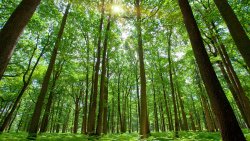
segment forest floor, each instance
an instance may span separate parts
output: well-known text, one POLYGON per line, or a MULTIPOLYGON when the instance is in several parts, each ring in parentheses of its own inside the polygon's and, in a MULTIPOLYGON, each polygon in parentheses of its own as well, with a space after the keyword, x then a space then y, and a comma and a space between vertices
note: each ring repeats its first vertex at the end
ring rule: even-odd
MULTIPOLYGON (((38 134, 37 141, 85 141, 89 140, 96 141, 94 140, 105 141, 135 141, 139 140, 139 135, 136 133, 115 134, 111 134, 105 135, 99 138, 95 137, 85 136, 87 135, 78 134, 64 133, 66 134, 58 133, 46 133, 42 134, 38 134)), ((168 132, 166 133, 151 133, 151 136, 146 140, 151 141, 221 141, 221 138, 219 133, 217 132, 213 133, 205 132, 179 132, 179 138, 174 139, 173 137, 173 133, 172 132, 168 132)), ((0 134, 0 141, 22 141, 26 140, 27 134, 28 133, 2 133, 4 134, 0 134)), ((244 133, 247 139, 247 141, 250 141, 250 131, 248 130, 244 130, 244 133)))

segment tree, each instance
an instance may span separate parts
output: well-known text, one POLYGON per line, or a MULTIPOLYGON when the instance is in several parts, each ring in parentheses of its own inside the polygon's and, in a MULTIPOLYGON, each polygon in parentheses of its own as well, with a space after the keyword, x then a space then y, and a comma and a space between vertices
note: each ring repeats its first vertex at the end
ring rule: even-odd
POLYGON ((220 12, 220 13, 225 21, 229 30, 236 45, 241 54, 245 61, 248 67, 250 67, 250 50, 249 45, 250 47, 250 41, 248 36, 247 35, 238 19, 230 5, 228 4, 227 0, 214 0, 215 3, 220 12))
POLYGON ((217 119, 218 119, 220 126, 221 133, 223 140, 227 141, 234 140, 245 140, 245 138, 239 126, 235 116, 222 88, 213 68, 210 61, 204 45, 202 39, 201 35, 196 22, 193 15, 191 8, 187 0, 178 0, 179 5, 183 16, 185 25, 189 35, 193 50, 199 69, 201 76, 206 88, 212 107, 217 119))
POLYGON ((101 53, 101 46, 102 32, 104 17, 104 9, 105 11, 104 4, 104 0, 102 0, 102 4, 101 15, 99 27, 98 32, 98 36, 97 53, 97 59, 94 70, 95 71, 93 84, 93 93, 92 98, 90 102, 89 112, 88 119, 88 134, 93 135, 91 134, 95 134, 95 125, 96 113, 97 103, 98 85, 98 75, 100 67, 101 53))
POLYGON ((174 88, 173 76, 172 71, 172 66, 171 51, 171 45, 172 47, 171 41, 172 29, 170 29, 168 37, 168 54, 169 70, 169 78, 171 91, 173 104, 174 108, 174 112, 175 126, 174 130, 175 132, 175 137, 179 137, 178 133, 179 129, 179 120, 177 114, 178 114, 177 111, 176 96, 175 96, 176 94, 174 88))
POLYGON ((39 36, 38 35, 36 47, 34 49, 32 53, 32 55, 30 59, 29 58, 29 63, 27 69, 24 74, 23 77, 23 85, 12 107, 10 112, 7 115, 2 124, 0 128, 0 132, 3 132, 5 130, 9 123, 12 118, 13 113, 15 112, 19 104, 20 107, 20 105, 21 99, 23 95, 28 87, 32 79, 33 74, 40 60, 40 59, 44 53, 45 51, 45 46, 42 50, 33 67, 32 66, 32 70, 30 67, 31 67, 32 60, 34 56, 37 49, 39 36), (30 70, 31 69, 31 71, 29 75, 28 74, 28 73, 30 70), (28 75, 28 78, 26 78, 27 76, 28 75))
POLYGON ((48 88, 50 77, 52 73, 56 59, 58 50, 59 48, 62 37, 66 23, 70 7, 70 4, 68 4, 62 20, 60 28, 56 41, 51 57, 49 65, 43 80, 42 87, 36 103, 35 107, 30 124, 30 126, 28 130, 29 134, 28 138, 32 139, 37 136, 35 135, 37 134, 39 121, 42 110, 43 105, 44 101, 48 88))
POLYGON ((147 104, 146 86, 146 79, 144 63, 143 47, 142 40, 141 17, 141 13, 140 0, 136 0, 135 2, 137 19, 136 24, 137 31, 138 45, 138 50, 140 74, 141 90, 141 106, 140 111, 141 109, 140 116, 140 133, 142 136, 142 138, 146 138, 147 137, 149 133, 148 121, 147 104))
POLYGON ((109 35, 111 23, 111 15, 109 15, 108 20, 105 36, 103 48, 102 63, 102 70, 101 77, 100 92, 99 107, 98 120, 97 120, 98 122, 96 132, 97 135, 101 135, 101 134, 103 131, 103 121, 104 105, 104 101, 105 87, 106 83, 105 85, 106 73, 106 59, 107 61, 106 55, 107 57, 108 43, 109 35))
POLYGON ((54 93, 56 85, 57 80, 58 80, 62 70, 63 66, 65 62, 65 59, 64 61, 60 61, 58 64, 58 69, 54 70, 56 69, 53 70, 54 74, 53 77, 52 84, 50 92, 44 113, 41 124, 40 131, 42 133, 47 131, 48 124, 49 120, 49 117, 51 112, 51 108, 53 100, 54 94, 56 93, 54 93))
POLYGON ((10 17, 0 32, 0 80, 1 80, 5 70, 13 53, 15 49, 15 47, 19 37, 27 24, 35 11, 41 0, 22 0, 22 1, 15 10, 10 17))

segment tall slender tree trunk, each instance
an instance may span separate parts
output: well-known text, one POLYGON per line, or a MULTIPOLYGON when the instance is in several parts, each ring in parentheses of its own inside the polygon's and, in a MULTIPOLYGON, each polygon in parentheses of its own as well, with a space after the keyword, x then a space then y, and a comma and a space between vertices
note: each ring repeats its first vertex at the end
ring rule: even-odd
POLYGON ((185 25, 189 35, 195 57, 204 83, 214 112, 219 122, 221 131, 222 139, 225 141, 233 141, 242 140, 242 141, 246 140, 239 126, 235 116, 222 88, 217 77, 210 61, 204 45, 202 41, 202 38, 196 22, 193 15, 191 8, 188 2, 188 0, 178 0, 179 5, 183 16, 185 25))
MULTIPOLYGON (((223 44, 221 44, 219 49, 218 49, 222 56, 223 54, 224 58, 222 57, 224 61, 224 66, 226 67, 228 76, 230 79, 233 85, 234 89, 237 93, 238 94, 234 96, 236 101, 238 99, 236 99, 237 97, 240 101, 241 102, 237 104, 238 107, 242 106, 242 109, 241 114, 245 117, 245 121, 247 124, 249 129, 250 127, 250 103, 249 99, 246 95, 244 90, 238 77, 234 69, 227 53, 223 44)), ((234 94, 236 93, 231 93, 234 94)))
POLYGON ((146 85, 146 79, 144 63, 144 54, 142 41, 142 37, 141 20, 141 11, 140 0, 136 0, 135 3, 137 15, 136 28, 137 28, 138 48, 139 61, 140 67, 140 73, 141 91, 141 107, 140 124, 140 133, 142 136, 142 138, 147 138, 149 132, 148 122, 147 105, 146 85))
POLYGON ((28 130, 29 134, 28 138, 33 139, 37 134, 39 121, 42 110, 42 109, 44 102, 45 97, 47 92, 50 78, 52 71, 53 70, 57 55, 58 49, 60 45, 60 43, 64 30, 70 7, 70 5, 69 3, 67 7, 61 23, 60 29, 58 34, 54 49, 53 50, 48 68, 44 77, 41 90, 37 100, 30 124, 30 126, 28 130))
POLYGON ((185 110, 184 106, 184 102, 183 101, 182 96, 179 90, 178 85, 177 86, 177 93, 180 105, 182 117, 183 123, 183 130, 187 131, 188 129, 188 124, 185 110))
POLYGON ((101 134, 103 130, 103 119, 104 103, 105 86, 106 70, 106 62, 107 60, 106 55, 107 57, 108 43, 109 35, 111 23, 111 15, 109 15, 108 21, 106 29, 105 37, 103 45, 103 49, 102 62, 102 70, 101 75, 100 90, 99 107, 98 117, 97 122, 96 134, 98 135, 102 135, 101 134))
POLYGON ((79 115, 80 110, 79 106, 80 102, 80 97, 76 97, 75 102, 75 109, 74 118, 74 122, 73 133, 77 133, 78 129, 79 115))
POLYGON ((88 134, 92 135, 95 134, 95 130, 96 114, 97 103, 98 85, 98 76, 100 67, 101 49, 101 43, 102 33, 104 17, 104 0, 102 0, 102 10, 100 22, 99 29, 98 33, 99 33, 98 37, 97 54, 97 60, 95 66, 95 72, 93 84, 93 93, 91 101, 91 104, 89 112, 88 123, 88 134))
POLYGON ((249 68, 250 68, 250 42, 249 38, 243 28, 241 24, 227 0, 214 0, 215 3, 223 18, 226 23, 229 30, 236 45, 241 54, 249 68))
POLYGON ((91 117, 90 115, 90 111, 92 108, 91 107, 93 100, 92 102, 93 97, 94 87, 95 71, 95 62, 96 64, 95 58, 95 54, 94 52, 93 58, 92 71, 92 75, 91 79, 92 81, 91 86, 91 90, 89 98, 90 99, 89 102, 89 110, 88 113, 89 111, 88 116, 87 120, 88 118, 87 123, 87 134, 89 130, 89 122, 91 121, 89 121, 91 117))
MULTIPOLYGON (((28 67, 23 77, 23 84, 22 88, 19 93, 10 111, 4 119, 3 122, 2 126, 0 128, 0 132, 3 132, 6 128, 7 127, 9 122, 12 117, 13 114, 17 108, 17 107, 20 103, 22 97, 29 85, 32 78, 34 72, 40 60, 40 58, 41 58, 45 51, 45 46, 42 50, 33 67, 31 70, 31 71, 26 81, 26 76, 30 70, 31 63, 33 58, 35 54, 35 52, 37 48, 37 45, 32 54, 32 56, 29 61, 28 67)), ((37 44, 38 46, 38 43, 37 44)))
POLYGON ((113 92, 112 103, 112 107, 111 111, 112 109, 111 116, 111 133, 115 133, 115 123, 114 116, 115 118, 115 113, 114 108, 115 110, 114 98, 114 94, 113 92))
POLYGON ((161 131, 164 132, 166 131, 165 120, 163 108, 163 105, 161 101, 159 107, 160 112, 161 124, 161 131))
POLYGON ((129 133, 133 132, 132 119, 132 96, 130 91, 129 104, 129 133))
POLYGON ((164 102, 166 107, 166 111, 168 122, 168 126, 169 130, 171 130, 172 132, 173 128, 172 117, 171 115, 169 106, 166 93, 166 90, 163 78, 161 71, 160 74, 161 80, 163 92, 164 102))
POLYGON ((191 93, 190 97, 191 101, 190 105, 191 103, 192 105, 192 111, 194 115, 195 119, 195 122, 197 126, 196 127, 197 130, 201 130, 200 119, 200 118, 197 112, 198 111, 196 107, 193 94, 191 93))
POLYGON ((139 82, 138 73, 138 64, 136 60, 135 73, 136 83, 136 87, 137 101, 137 107, 138 119, 138 123, 140 123, 140 110, 141 112, 140 108, 141 110, 140 105, 140 99, 139 88, 139 84, 138 80, 139 82))
POLYGON ((51 110, 51 108, 53 100, 53 95, 55 94, 54 92, 56 85, 57 80, 59 79, 60 73, 61 73, 64 62, 61 63, 60 61, 58 70, 55 71, 53 79, 51 88, 50 93, 48 98, 48 102, 47 102, 46 106, 42 120, 40 129, 40 133, 46 132, 47 130, 49 119, 50 114, 51 110))
POLYGON ((51 109, 53 96, 54 93, 51 91, 49 95, 48 101, 46 105, 45 111, 43 116, 40 129, 40 133, 46 132, 49 121, 50 109, 51 109))
POLYGON ((179 122, 177 110, 176 99, 174 88, 173 76, 172 71, 172 67, 171 52, 171 39, 172 29, 171 29, 169 34, 168 37, 169 35, 168 40, 168 54, 169 70, 169 77, 171 90, 172 98, 174 109, 174 113, 175 125, 175 129, 174 127, 175 134, 174 136, 178 138, 179 137, 178 133, 179 129, 179 122))
POLYGON ((204 109, 205 119, 208 131, 212 132, 215 131, 216 126, 215 128, 213 121, 213 116, 211 116, 209 106, 209 104, 206 97, 204 93, 205 93, 201 83, 202 83, 200 79, 200 77, 198 73, 199 73, 198 70, 197 66, 195 70, 197 75, 196 76, 196 82, 198 86, 201 99, 202 105, 204 109))
MULTIPOLYGON (((215 55, 213 56, 217 56, 217 52, 219 53, 222 59, 222 62, 217 62, 218 65, 223 75, 223 76, 227 83, 228 87, 230 90, 235 100, 237 105, 240 110, 242 116, 248 127, 249 129, 250 125, 250 116, 249 112, 250 108, 250 102, 248 98, 245 94, 244 90, 238 77, 233 67, 226 50, 224 44, 220 42, 220 38, 218 34, 218 30, 217 30, 215 25, 212 21, 212 29, 210 29, 211 35, 213 37, 209 38, 213 46, 216 53, 212 53, 215 55), (215 33, 211 30, 215 30, 216 33, 215 33), (213 35, 215 34, 216 36, 213 35)), ((208 27, 210 26, 208 25, 207 25, 208 27)))
POLYGON ((89 38, 88 33, 85 37, 86 42, 87 46, 87 62, 86 71, 87 69, 86 74, 86 83, 85 98, 83 112, 82 127, 82 133, 86 134, 87 132, 87 115, 88 109, 87 111, 88 106, 88 102, 89 86, 89 68, 90 60, 89 62, 90 56, 89 52, 90 48, 89 42, 89 38))
POLYGON ((1 30, 0 33, 0 81, 2 77, 6 68, 13 53, 15 49, 15 47, 18 41, 19 37, 23 31, 25 27, 28 23, 35 11, 41 0, 22 0, 21 2, 12 14, 1 30))
POLYGON ((109 112, 108 107, 109 107, 108 100, 108 93, 109 95, 108 91, 109 77, 109 70, 108 59, 108 55, 106 60, 107 62, 107 74, 106 74, 107 76, 105 80, 105 84, 104 91, 105 91, 104 96, 104 107, 103 122, 103 133, 106 134, 107 134, 108 130, 108 125, 109 121, 108 123, 109 118, 108 117, 109 113, 107 112, 109 112))
POLYGON ((14 121, 15 120, 18 113, 18 111, 20 107, 21 104, 19 103, 16 109, 16 113, 15 111, 13 118, 11 120, 9 125, 8 126, 7 132, 9 132, 11 128, 14 121))
POLYGON ((157 105, 155 91, 156 91, 155 88, 154 79, 153 74, 152 72, 152 77, 151 81, 152 81, 153 92, 153 96, 154 110, 154 130, 157 132, 159 132, 159 127, 158 118, 158 114, 157 105))
MULTIPOLYGON (((168 99, 166 92, 165 83, 163 77, 162 70, 160 69, 158 70, 161 80, 161 82, 163 93, 164 102, 166 107, 166 111, 168 122, 168 126, 169 130, 173 131, 171 130, 173 130, 173 125, 172 120, 171 111, 169 107, 168 101, 169 97, 168 99)), ((161 66, 161 65, 159 62, 158 67, 155 63, 155 67, 157 68, 161 66)), ((159 60, 160 56, 159 51, 158 53, 157 51, 158 56, 157 56, 159 60)))
POLYGON ((240 101, 242 100, 240 99, 238 94, 234 88, 233 85, 230 80, 228 76, 228 74, 227 74, 222 62, 217 62, 218 65, 223 75, 224 79, 225 79, 229 89, 231 92, 238 107, 240 111, 242 116, 248 127, 249 129, 249 123, 247 117, 248 116, 247 114, 248 110, 247 112, 246 109, 245 110, 242 104, 244 103, 240 101))
MULTIPOLYGON (((203 16, 204 22, 205 20, 206 25, 209 30, 211 35, 210 34, 211 38, 207 37, 210 41, 214 48, 215 52, 215 53, 212 54, 216 57, 217 55, 217 51, 220 55, 223 63, 219 62, 218 65, 221 70, 223 75, 232 94, 235 100, 237 105, 240 110, 242 116, 248 127, 249 129, 250 127, 250 114, 248 114, 250 109, 250 102, 248 98, 245 94, 244 89, 243 89, 239 79, 234 69, 228 54, 223 43, 222 42, 220 38, 218 30, 214 22, 209 23, 203 16)), ((199 9, 200 14, 202 14, 202 13, 199 9)), ((209 10, 206 8, 205 6, 206 10, 209 10)))
MULTIPOLYGON (((120 85, 121 81, 120 83, 121 76, 121 72, 122 73, 120 69, 118 67, 118 78, 117 87, 118 85, 117 90, 118 91, 117 94, 118 94, 117 97, 118 95, 117 100, 118 100, 117 105, 118 103, 117 108, 117 112, 118 110, 117 117, 117 123, 118 121, 117 126, 119 122, 120 125, 120 129, 121 128, 123 127, 122 123, 123 125, 122 120, 121 105, 120 99, 121 101, 120 90, 120 85)), ((119 131, 118 127, 117 130, 118 131, 119 131)))

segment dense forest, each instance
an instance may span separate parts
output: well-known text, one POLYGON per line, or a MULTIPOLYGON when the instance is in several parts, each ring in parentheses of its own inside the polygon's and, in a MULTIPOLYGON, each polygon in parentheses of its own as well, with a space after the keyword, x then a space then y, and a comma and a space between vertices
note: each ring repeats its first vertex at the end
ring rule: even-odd
POLYGON ((250 139, 250 4, 250 0, 0 0, 0 140, 97 140, 202 140, 244 141, 250 139))

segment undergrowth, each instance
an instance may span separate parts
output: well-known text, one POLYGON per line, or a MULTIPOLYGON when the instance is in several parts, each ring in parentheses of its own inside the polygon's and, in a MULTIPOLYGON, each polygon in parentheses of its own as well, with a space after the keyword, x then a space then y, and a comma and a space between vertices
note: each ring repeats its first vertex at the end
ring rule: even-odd
MULTIPOLYGON (((113 134, 108 134, 100 137, 90 136, 80 134, 62 133, 45 133, 43 134, 38 134, 37 141, 88 141, 86 140, 95 141, 135 141, 140 140, 140 136, 136 133, 113 134)), ((173 132, 153 133, 147 138, 147 141, 221 141, 221 137, 219 133, 217 132, 212 133, 208 132, 193 132, 189 131, 191 132, 179 132, 179 138, 174 138, 173 132)), ((0 134, 0 141, 25 141, 28 134, 24 132, 15 133, 13 132, 9 132, 11 133, 6 133, 0 134)), ((248 130, 244 130, 244 133, 247 139, 247 141, 250 141, 250 131, 248 130)))

